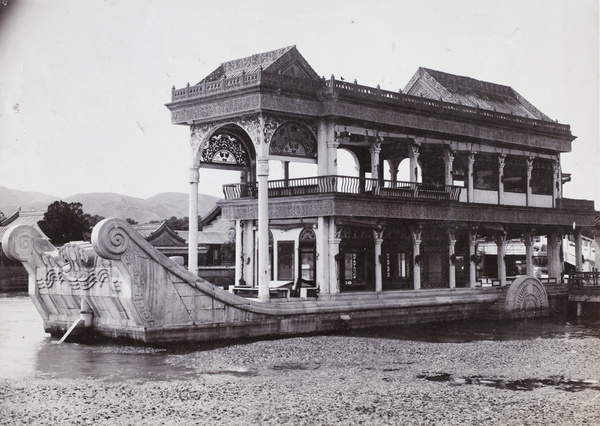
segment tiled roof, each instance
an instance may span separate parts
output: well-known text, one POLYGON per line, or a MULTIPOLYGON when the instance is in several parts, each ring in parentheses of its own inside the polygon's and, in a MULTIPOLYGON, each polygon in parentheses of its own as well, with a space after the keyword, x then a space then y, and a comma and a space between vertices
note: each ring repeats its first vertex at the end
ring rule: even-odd
POLYGON ((534 119, 547 121, 551 120, 513 89, 508 86, 477 80, 469 77, 459 76, 426 68, 419 68, 404 90, 405 94, 424 97, 443 101, 458 104, 534 119))
POLYGON ((150 236, 155 232, 162 226, 164 222, 159 222, 161 223, 154 223, 138 225, 132 225, 132 226, 142 237, 147 238, 150 236))
POLYGON ((13 226, 22 225, 27 225, 32 226, 41 233, 44 238, 48 238, 42 231, 37 224, 41 219, 42 221, 45 211, 23 211, 19 210, 9 217, 4 219, 0 227, 0 241, 7 229, 13 226))
POLYGON ((318 79, 318 75, 293 45, 271 51, 256 54, 246 57, 222 63, 221 65, 199 83, 210 82, 216 81, 222 78, 229 78, 238 76, 243 73, 248 74, 252 74, 257 72, 261 68, 266 71, 275 73, 280 72, 284 72, 294 63, 298 64, 307 78, 318 79))
MULTIPOLYGON (((220 245, 229 242, 229 237, 227 232, 214 232, 198 231, 198 245, 204 245, 213 244, 220 245)), ((176 231, 179 236, 188 242, 189 231, 176 231)))

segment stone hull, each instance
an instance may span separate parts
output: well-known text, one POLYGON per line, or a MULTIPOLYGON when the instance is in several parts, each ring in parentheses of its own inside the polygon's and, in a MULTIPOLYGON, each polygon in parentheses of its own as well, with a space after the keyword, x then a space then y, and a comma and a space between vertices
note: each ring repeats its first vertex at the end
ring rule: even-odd
POLYGON ((508 288, 444 289, 374 293, 321 294, 317 298, 304 300, 273 299, 268 304, 234 295, 196 276, 158 252, 124 221, 116 219, 106 219, 93 228, 92 243, 76 242, 67 244, 59 250, 41 237, 34 228, 27 226, 12 227, 4 236, 3 244, 9 257, 22 261, 29 273, 29 293, 44 322, 45 331, 62 337, 72 325, 86 313, 91 315, 91 323, 86 325, 81 321, 70 337, 74 340, 92 337, 131 340, 149 344, 198 341, 207 341, 331 332, 337 330, 480 318, 527 317, 547 314, 548 300, 542 285, 533 278, 524 277, 508 288))

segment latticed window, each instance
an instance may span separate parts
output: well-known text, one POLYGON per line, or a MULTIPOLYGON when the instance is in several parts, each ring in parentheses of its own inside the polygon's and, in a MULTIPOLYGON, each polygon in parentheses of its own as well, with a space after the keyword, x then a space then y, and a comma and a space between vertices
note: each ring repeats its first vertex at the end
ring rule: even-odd
POLYGON ((531 177, 531 189, 533 194, 548 195, 553 195, 553 169, 552 160, 534 159, 531 177))
POLYGON ((279 280, 294 280, 294 241, 279 241, 277 251, 278 256, 277 261, 278 261, 277 278, 279 280))
POLYGON ((504 191, 509 192, 522 193, 526 193, 527 177, 527 161, 525 158, 506 156, 503 175, 504 191))
POLYGON ((499 169, 498 160, 496 156, 481 154, 477 154, 475 160, 473 167, 473 185, 475 189, 492 190, 498 190, 498 177, 499 169))

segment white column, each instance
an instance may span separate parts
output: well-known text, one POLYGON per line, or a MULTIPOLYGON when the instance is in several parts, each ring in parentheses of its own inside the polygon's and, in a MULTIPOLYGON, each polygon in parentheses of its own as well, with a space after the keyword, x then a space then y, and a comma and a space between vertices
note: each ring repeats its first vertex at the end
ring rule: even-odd
POLYGON ((328 175, 329 171, 328 172, 329 163, 328 156, 329 130, 327 121, 325 118, 321 118, 317 125, 317 176, 323 176, 328 175))
POLYGON ((339 252, 339 247, 342 239, 336 235, 335 222, 334 218, 330 216, 329 221, 329 294, 340 293, 340 286, 339 282, 340 278, 339 273, 339 264, 342 260, 337 259, 339 252))
POLYGON ((449 288, 456 288, 456 280, 455 263, 453 260, 455 253, 456 236, 454 232, 450 231, 448 232, 449 244, 449 288))
POLYGON ((245 220, 243 224, 243 253, 244 257, 243 262, 243 277, 245 284, 252 287, 256 287, 255 280, 255 235, 255 228, 253 220, 245 220))
POLYGON ((240 285, 243 275, 244 256, 243 245, 243 226, 241 220, 235 220, 235 229, 236 233, 235 242, 235 278, 234 285, 240 285))
POLYGON ((582 237, 582 233, 580 228, 578 228, 577 230, 576 228, 575 241, 575 246, 576 268, 576 272, 582 272, 583 270, 583 262, 582 255, 583 257, 582 246, 583 242, 582 237))
POLYGON ((397 159, 393 159, 388 161, 390 167, 391 179, 394 184, 397 183, 399 165, 399 161, 397 159))
POLYGON ((383 232, 374 230, 373 233, 374 238, 375 266, 375 292, 382 292, 382 268, 381 259, 383 236, 383 232))
POLYGON ((452 151, 450 149, 446 149, 444 152, 445 174, 445 185, 450 186, 453 184, 453 175, 452 177, 453 167, 454 155, 452 151))
POLYGON ((531 184, 533 165, 533 161, 534 161, 533 157, 528 157, 527 160, 527 165, 526 186, 526 204, 527 206, 531 206, 532 202, 532 189, 531 184))
POLYGON ((328 260, 329 256, 329 246, 328 241, 329 233, 328 226, 329 224, 327 218, 319 216, 317 220, 316 239, 316 276, 315 274, 316 283, 319 287, 322 293, 329 293, 329 285, 330 281, 328 260))
POLYGON ((505 261, 506 237, 506 233, 504 232, 496 236, 497 252, 497 264, 498 272, 497 277, 500 282, 501 287, 506 285, 506 266, 505 261))
POLYGON ((198 195, 199 171, 197 167, 192 167, 190 170, 189 180, 190 184, 189 207, 189 223, 188 230, 189 228, 188 241, 188 267, 189 271, 197 275, 198 271, 198 195))
POLYGON ((472 288, 476 287, 477 279, 477 265, 474 259, 477 255, 476 251, 477 237, 477 229, 469 229, 469 263, 470 267, 469 271, 470 283, 470 287, 472 288))
POLYGON ((418 165, 419 149, 419 145, 410 145, 409 148, 410 173, 410 182, 414 183, 418 183, 418 165))
POLYGON ((257 159, 258 203, 258 277, 259 300, 263 302, 268 302, 270 298, 269 293, 269 282, 270 278, 269 269, 269 241, 268 218, 268 184, 269 168, 268 159, 264 157, 257 159))
POLYGON ((377 142, 373 142, 370 146, 371 162, 371 178, 376 180, 373 185, 373 191, 376 196, 379 192, 379 171, 380 167, 379 166, 380 160, 379 156, 381 149, 381 144, 379 140, 377 142))
POLYGON ((474 181, 474 177, 473 175, 474 171, 475 153, 470 153, 468 157, 468 174, 467 178, 468 200, 469 204, 474 202, 474 189, 473 185, 474 181))
POLYGON ((500 205, 504 205, 504 170, 506 155, 500 155, 498 158, 498 167, 499 165, 498 174, 498 204, 500 205))
POLYGON ((334 124, 333 120, 328 120, 327 129, 327 174, 332 176, 337 175, 338 171, 337 166, 337 149, 339 146, 339 142, 335 136, 334 124))
POLYGON ((413 284, 414 290, 419 290, 421 287, 421 260, 418 262, 416 261, 420 259, 420 249, 422 229, 420 228, 413 228, 411 230, 413 241, 413 253, 414 257, 413 274, 413 284))
POLYGON ((553 162, 553 207, 556 207, 557 199, 560 198, 560 188, 561 184, 560 179, 560 165, 558 161, 554 161, 556 162, 553 162))
POLYGON ((548 276, 551 278, 556 278, 557 282, 560 282, 561 278, 562 268, 562 263, 560 257, 561 248, 562 242, 562 235, 558 232, 552 232, 548 234, 547 241, 548 270, 548 276))
POLYGON ((528 231, 524 233, 524 241, 526 252, 526 276, 534 276, 533 253, 534 236, 532 231, 528 231))
POLYGON ((555 254, 555 246, 556 234, 553 232, 549 232, 547 235, 547 262, 548 276, 549 278, 554 277, 554 273, 555 267, 554 265, 555 261, 554 252, 555 254))

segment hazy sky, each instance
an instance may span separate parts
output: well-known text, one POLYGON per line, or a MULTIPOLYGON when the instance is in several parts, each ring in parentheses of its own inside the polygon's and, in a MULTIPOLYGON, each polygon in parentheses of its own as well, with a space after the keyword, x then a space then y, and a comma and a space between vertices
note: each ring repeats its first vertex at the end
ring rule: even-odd
MULTIPOLYGON (((250 0, 191 1, 10 0, 0 13, 0 186, 66 197, 81 192, 113 192, 145 198, 163 192, 188 192, 189 128, 172 125, 166 103, 170 101, 171 87, 197 83, 222 62, 294 44, 319 75, 339 77, 394 91, 404 87, 419 66, 511 86, 550 118, 569 124, 574 135, 573 152, 562 156, 563 172, 572 173, 573 181, 565 186, 566 197, 594 199, 600 210, 599 82, 598 0, 378 0, 310 0, 296 1, 250 0)), ((221 196, 222 176, 202 170, 200 192, 221 196)), ((237 176, 226 178, 231 183, 237 176)))

